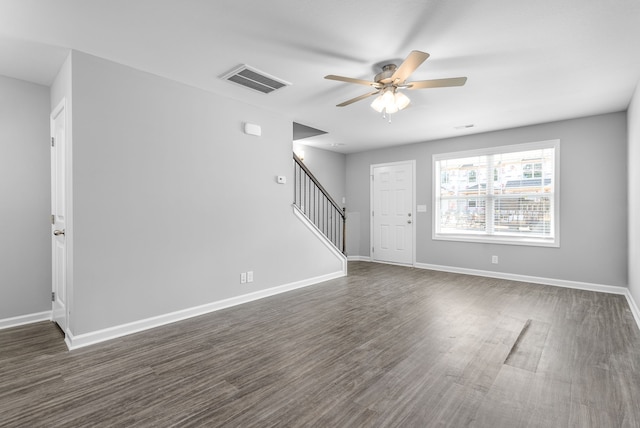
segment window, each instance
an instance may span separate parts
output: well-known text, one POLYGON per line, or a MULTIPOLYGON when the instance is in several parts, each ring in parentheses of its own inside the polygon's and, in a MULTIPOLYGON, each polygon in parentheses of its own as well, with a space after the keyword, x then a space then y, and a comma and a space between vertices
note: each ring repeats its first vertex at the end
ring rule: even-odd
POLYGON ((526 245, 559 246, 558 231, 558 190, 559 140, 540 142, 462 152, 433 155, 434 187, 433 238, 438 239, 526 245))

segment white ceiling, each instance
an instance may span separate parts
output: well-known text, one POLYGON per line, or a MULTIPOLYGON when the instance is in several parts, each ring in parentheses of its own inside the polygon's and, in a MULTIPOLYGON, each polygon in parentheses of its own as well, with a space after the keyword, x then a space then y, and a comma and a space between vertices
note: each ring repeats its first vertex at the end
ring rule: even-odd
POLYGON ((625 110, 640 76, 640 0, 323 0, 0 0, 0 74, 49 86, 69 49, 76 49, 281 113, 291 120, 329 132, 303 141, 316 146, 345 153, 380 147, 625 110), (328 73, 370 80, 377 71, 373 65, 393 59, 399 63, 412 50, 422 50, 432 55, 409 80, 468 76, 466 86, 408 91, 412 107, 394 115, 390 125, 364 101, 340 108, 334 105, 367 92, 367 87, 322 79, 328 73), (266 96, 217 78, 242 62, 293 84, 266 96), (473 123, 473 128, 455 129, 473 123))

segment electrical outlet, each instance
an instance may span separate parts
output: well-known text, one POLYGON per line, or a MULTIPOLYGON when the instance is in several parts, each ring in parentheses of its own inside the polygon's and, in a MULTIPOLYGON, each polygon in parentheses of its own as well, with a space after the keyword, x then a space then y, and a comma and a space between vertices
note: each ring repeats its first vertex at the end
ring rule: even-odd
POLYGON ((247 282, 251 283, 252 282, 253 282, 254 277, 253 275, 253 271, 248 271, 247 274, 247 282))
POLYGON ((498 264, 498 257, 497 255, 493 255, 491 260, 492 264, 498 264))
POLYGON ((247 273, 244 272, 240 274, 240 283, 243 284, 247 282, 247 273))

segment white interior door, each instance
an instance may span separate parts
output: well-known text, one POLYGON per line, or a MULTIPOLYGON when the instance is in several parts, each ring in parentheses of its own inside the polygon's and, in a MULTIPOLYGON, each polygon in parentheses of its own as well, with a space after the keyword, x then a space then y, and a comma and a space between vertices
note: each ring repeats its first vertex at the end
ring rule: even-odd
POLYGON ((66 234, 66 161, 65 104, 64 100, 51 114, 51 154, 52 212, 52 302, 52 318, 66 333, 67 323, 66 307, 67 301, 66 289, 67 267, 66 234))
POLYGON ((380 165, 371 165, 372 189, 371 193, 372 201, 372 260, 412 265, 414 261, 414 167, 415 161, 380 165))

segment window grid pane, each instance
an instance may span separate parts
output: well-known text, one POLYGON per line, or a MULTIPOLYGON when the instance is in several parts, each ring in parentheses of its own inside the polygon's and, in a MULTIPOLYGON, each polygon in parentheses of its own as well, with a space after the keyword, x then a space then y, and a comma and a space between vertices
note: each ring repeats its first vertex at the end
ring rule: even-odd
POLYGON ((495 199, 494 224, 495 232, 514 235, 526 235, 549 236, 551 231, 550 223, 551 221, 551 199, 547 196, 519 196, 517 197, 503 197, 495 199))
POLYGON ((441 204, 440 221, 441 230, 445 233, 453 233, 458 231, 479 232, 484 232, 486 221, 486 200, 483 198, 456 198, 454 199, 444 199, 441 204))
POLYGON ((501 153, 499 148, 489 149, 483 155, 455 157, 453 153, 434 162, 436 183, 436 227, 435 234, 442 236, 450 235, 489 236, 551 240, 555 239, 554 212, 555 188, 555 171, 557 140, 532 149, 529 144, 525 150, 513 150, 514 146, 509 147, 510 151, 501 153))

